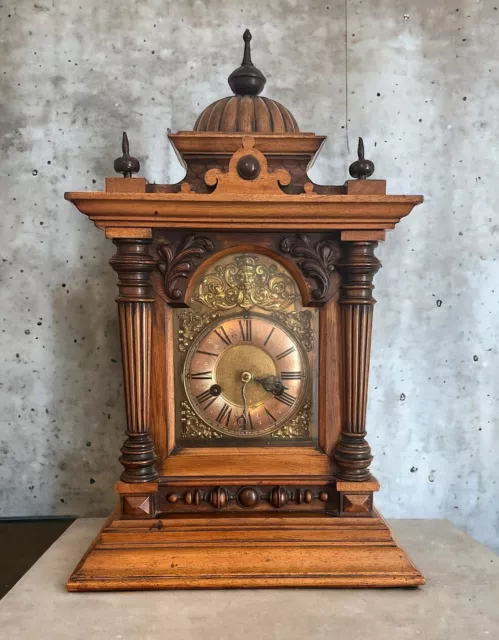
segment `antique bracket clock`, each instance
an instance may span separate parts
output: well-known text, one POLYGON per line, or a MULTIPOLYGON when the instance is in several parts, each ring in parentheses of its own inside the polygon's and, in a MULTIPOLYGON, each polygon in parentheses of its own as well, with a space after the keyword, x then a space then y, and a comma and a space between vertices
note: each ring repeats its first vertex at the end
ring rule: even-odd
POLYGON ((385 181, 366 179, 375 171, 359 140, 358 158, 349 169, 353 179, 340 186, 313 185, 305 173, 326 138, 300 131, 292 114, 276 101, 260 96, 266 78, 250 61, 250 33, 246 31, 243 63, 228 77, 233 94, 205 108, 191 131, 168 135, 185 166, 187 176, 178 184, 151 184, 132 175, 140 170, 138 161, 130 156, 126 133, 123 137, 123 154, 114 164, 123 177, 107 179, 105 192, 70 192, 65 196, 116 244, 116 252, 109 262, 118 275, 118 301, 127 417, 126 437, 121 452, 122 476, 116 487, 119 503, 67 583, 69 591, 164 588, 414 586, 424 584, 424 578, 393 539, 390 530, 373 505, 373 495, 380 486, 369 470, 372 458, 365 427, 373 304, 373 277, 380 267, 374 249, 390 230, 422 200, 422 196, 386 195, 385 181))

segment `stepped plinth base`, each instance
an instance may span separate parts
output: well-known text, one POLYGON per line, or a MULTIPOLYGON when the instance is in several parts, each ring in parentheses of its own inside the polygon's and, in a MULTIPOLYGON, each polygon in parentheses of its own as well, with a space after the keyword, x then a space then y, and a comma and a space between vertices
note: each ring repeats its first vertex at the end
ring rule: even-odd
POLYGON ((423 576, 413 565, 401 547, 395 542, 385 521, 376 512, 374 517, 353 518, 296 516, 262 517, 233 516, 168 518, 148 520, 121 520, 110 517, 66 584, 69 591, 219 588, 324 587, 413 587, 426 583, 423 576))

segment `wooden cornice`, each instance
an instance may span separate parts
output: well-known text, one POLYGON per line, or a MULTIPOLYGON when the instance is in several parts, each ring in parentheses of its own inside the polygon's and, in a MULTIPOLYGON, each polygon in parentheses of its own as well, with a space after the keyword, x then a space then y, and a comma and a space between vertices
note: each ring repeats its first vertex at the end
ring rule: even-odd
POLYGON ((193 192, 165 193, 68 192, 64 196, 101 229, 109 227, 208 229, 217 230, 228 229, 278 231, 287 230, 390 230, 417 205, 423 201, 423 196, 399 195, 324 195, 309 193, 296 195, 276 194, 248 194, 244 195, 198 194, 193 192))
MULTIPOLYGON (((212 155, 221 153, 232 154, 241 147, 243 138, 248 134, 242 132, 237 133, 200 132, 181 131, 167 135, 169 140, 180 154, 195 154, 200 156, 204 154, 212 155)), ((304 154, 313 156, 319 152, 322 145, 326 139, 326 136, 319 136, 314 133, 300 133, 277 134, 269 133, 251 133, 256 145, 262 153, 274 155, 304 154)))

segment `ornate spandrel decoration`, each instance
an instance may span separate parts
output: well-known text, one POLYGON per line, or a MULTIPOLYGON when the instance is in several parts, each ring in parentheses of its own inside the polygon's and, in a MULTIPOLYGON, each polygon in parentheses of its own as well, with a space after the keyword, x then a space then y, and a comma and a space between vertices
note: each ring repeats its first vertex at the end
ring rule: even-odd
POLYGON ((339 258, 339 251, 333 240, 321 240, 314 245, 307 234, 300 234, 300 235, 283 239, 281 243, 281 250, 285 253, 289 253, 296 261, 305 276, 314 279, 318 285, 311 293, 313 299, 318 302, 322 302, 326 300, 329 292, 330 275, 334 270, 335 264, 339 258))
POLYGON ((206 313, 189 311, 184 311, 179 314, 178 345, 179 351, 186 352, 195 336, 208 324, 220 316, 218 313, 206 313))
POLYGON ((183 297, 182 291, 176 286, 180 278, 187 279, 199 260, 203 257, 205 253, 213 251, 214 247, 212 241, 205 237, 199 237, 191 235, 186 237, 183 242, 178 241, 166 242, 161 243, 158 247, 159 260, 158 267, 164 278, 164 285, 166 294, 172 301, 181 302, 183 297))
POLYGON ((307 310, 302 311, 286 312, 276 312, 272 314, 274 317, 289 328, 299 340, 307 352, 311 352, 313 350, 314 342, 314 331, 312 327, 312 312, 307 310))
POLYGON ((307 401, 302 408, 290 422, 271 434, 271 437, 277 439, 291 439, 301 437, 308 437, 310 434, 310 425, 312 417, 311 410, 311 405, 310 401, 307 401))
POLYGON ((299 297, 295 282, 289 274, 279 268, 277 264, 271 261, 260 263, 260 256, 244 254, 236 256, 233 261, 226 264, 219 264, 202 278, 194 295, 193 299, 209 308, 219 310, 229 310, 238 307, 246 310, 255 307, 270 311, 277 310, 284 310, 294 303, 299 297))
POLYGON ((201 420, 186 401, 181 401, 181 434, 183 438, 190 438, 205 439, 220 438, 223 436, 201 420))

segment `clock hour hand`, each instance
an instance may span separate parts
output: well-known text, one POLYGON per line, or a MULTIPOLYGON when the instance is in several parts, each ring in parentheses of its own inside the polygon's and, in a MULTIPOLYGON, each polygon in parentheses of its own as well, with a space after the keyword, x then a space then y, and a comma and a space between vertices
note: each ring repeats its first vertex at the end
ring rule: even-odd
POLYGON ((270 392, 274 395, 282 395, 287 388, 282 383, 277 376, 270 375, 264 378, 252 378, 257 382, 261 384, 266 391, 270 392))

